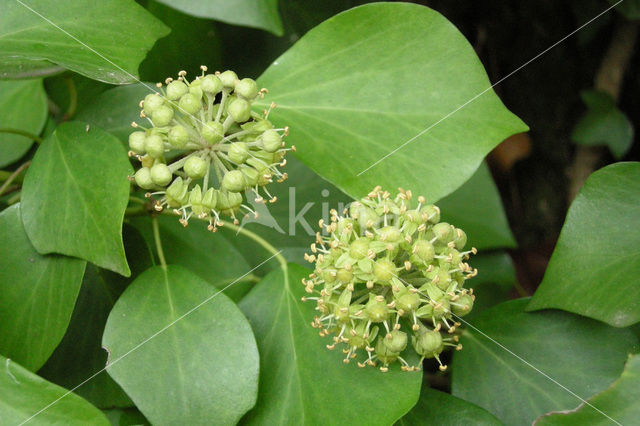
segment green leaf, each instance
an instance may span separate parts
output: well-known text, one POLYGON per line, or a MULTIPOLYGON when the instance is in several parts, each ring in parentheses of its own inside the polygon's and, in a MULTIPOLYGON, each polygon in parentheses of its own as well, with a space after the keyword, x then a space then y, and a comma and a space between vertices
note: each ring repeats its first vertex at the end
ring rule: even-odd
POLYGON ((34 425, 49 425, 54 424, 77 425, 110 425, 109 421, 102 412, 77 395, 70 393, 40 413, 31 420, 32 416, 67 393, 67 390, 44 380, 21 366, 11 359, 0 356, 1 369, 0 376, 0 418, 4 424, 20 424, 27 421, 34 425))
POLYGON ((114 84, 123 84, 137 81, 137 72, 138 66, 157 39, 168 34, 168 28, 135 2, 124 0, 111 0, 96 3, 88 0, 75 1, 62 7, 57 3, 44 0, 30 0, 22 2, 14 1, 5 3, 0 20, 0 64, 8 59, 47 60, 96 80, 114 84))
POLYGON ((235 0, 231 2, 224 0, 211 0, 204 2, 196 0, 158 0, 159 2, 188 14, 204 18, 212 19, 231 24, 239 25, 267 30, 279 36, 283 35, 282 25, 278 11, 278 0, 235 0))
POLYGON ((113 426, 123 426, 144 425, 148 425, 150 424, 142 414, 135 408, 120 408, 116 409, 112 409, 103 411, 113 426))
POLYGON ((516 243, 509 227, 500 196, 486 163, 482 163, 480 167, 470 179, 454 192, 436 203, 442 211, 442 219, 451 223, 464 230, 468 238, 469 245, 481 249, 486 249, 502 247, 515 247, 516 243))
MULTIPOLYGON (((179 12, 171 8, 151 0, 147 7, 148 11, 171 28, 170 35, 159 40, 147 56, 140 66, 140 74, 145 81, 163 81, 168 77, 176 78, 179 71, 184 69, 188 72, 190 81, 196 75, 201 75, 200 65, 207 65, 212 73, 222 62, 220 49, 221 45, 220 38, 215 23, 209 20, 196 18, 179 12)), ((199 5, 207 5, 202 1, 199 5)))
POLYGON ((139 102, 147 95, 151 92, 147 83, 112 88, 94 97, 94 99, 80 110, 76 116, 77 120, 99 127, 111 133, 126 144, 128 137, 134 130, 131 126, 131 122, 140 120, 140 111, 139 102))
POLYGON ((88 78, 76 73, 66 73, 62 75, 48 78, 44 80, 45 87, 50 103, 50 108, 52 115, 56 120, 56 126, 59 122, 66 121, 72 118, 76 120, 77 113, 81 111, 88 105, 92 103, 100 94, 113 86, 94 80, 88 78), (75 102, 75 115, 68 116, 74 112, 72 102, 75 102))
POLYGON ((588 179, 569 209, 566 220, 543 280, 526 310, 535 310, 549 308, 557 308, 603 321, 615 326, 624 327, 640 321, 640 287, 638 283, 638 272, 640 265, 640 162, 629 162, 613 164, 595 172, 588 179))
POLYGON ((85 266, 85 261, 57 255, 43 256, 37 253, 29 241, 20 219, 20 205, 16 204, 0 213, 0 245, 3 249, 0 258, 0 334, 0 353, 35 371, 44 364, 61 340, 69 323, 80 287, 85 266))
MULTIPOLYGON (((62 341, 38 374, 46 379, 69 389, 73 388, 106 367, 107 354, 100 344, 107 317, 115 302, 131 280, 111 272, 88 265, 69 327, 62 341)), ((106 372, 102 372, 80 387, 75 392, 100 408, 133 406, 133 402, 106 372)), ((137 275, 151 266, 152 260, 143 238, 138 231, 131 227, 125 226, 125 245, 133 275, 137 275)))
POLYGON ((288 125, 292 131, 288 141, 299 147, 297 156, 312 169, 354 198, 361 198, 378 184, 391 191, 400 186, 435 201, 452 192, 470 178, 490 150, 510 135, 527 130, 527 126, 505 108, 490 87, 490 83, 472 47, 457 29, 440 14, 428 8, 414 4, 376 3, 355 8, 333 17, 309 32, 272 64, 260 78, 259 83, 270 90, 270 95, 256 105, 265 109, 273 100, 278 106, 269 117, 279 126, 288 125))
POLYGON ((515 269, 512 261, 510 257, 506 252, 498 252, 482 253, 476 256, 472 256, 469 261, 470 265, 478 270, 478 275, 469 281, 467 285, 473 288, 476 296, 473 309, 464 319, 468 320, 477 316, 487 309, 493 306, 510 299, 510 294, 516 280, 515 269))
POLYGON ((616 107, 614 100, 606 93, 595 91, 584 91, 582 94, 583 101, 587 105, 588 109, 586 113, 576 125, 574 129, 571 137, 574 142, 581 145, 607 145, 615 157, 619 159, 629 150, 633 141, 633 137, 634 129, 632 124, 626 115, 616 107))
POLYGON ((128 276, 130 272, 126 260, 122 240, 122 222, 129 195, 129 181, 125 178, 133 172, 125 150, 115 137, 99 129, 86 127, 84 123, 72 122, 60 125, 54 133, 41 144, 25 177, 22 194, 22 217, 29 239, 40 253, 60 253, 85 259, 99 266, 128 276))
MULTIPOLYGON (((205 222, 193 221, 185 228, 178 221, 178 217, 158 216, 158 220, 163 250, 167 263, 180 265, 194 273, 204 280, 218 287, 223 287, 236 280, 241 272, 251 269, 243 254, 221 233, 212 233, 207 231, 205 222)), ((249 281, 242 280, 225 290, 225 294, 235 300, 240 299, 248 290, 249 281)), ((148 243, 152 245, 154 240, 150 221, 147 217, 132 221, 135 226, 142 231, 148 243)), ((247 238, 243 236, 229 235, 229 238, 247 238)))
MULTIPOLYGON (((89 265, 87 269, 69 327, 63 339, 48 361, 37 373, 42 377, 66 388, 71 389, 98 372, 103 369, 106 363, 107 354, 101 347, 101 337, 108 314, 117 297, 119 292, 108 283, 95 266, 89 265)), ((80 387, 75 392, 100 408, 127 406, 134 405, 118 385, 114 382, 106 372, 102 372, 80 387)))
POLYGON ((529 300, 520 299, 501 304, 486 311, 471 322, 474 327, 466 326, 461 339, 464 349, 455 353, 452 368, 452 394, 483 407, 508 425, 522 425, 529 424, 540 415, 553 410, 564 410, 576 407, 580 400, 542 374, 545 374, 582 398, 586 398, 605 389, 619 376, 628 355, 637 345, 637 339, 629 330, 613 328, 595 321, 560 311, 550 311, 542 313, 527 313, 523 310, 529 300), (540 371, 535 370, 512 354, 518 355, 540 371))
POLYGON ((577 409, 565 412, 550 413, 539 418, 534 422, 535 426, 556 425, 566 426, 579 425, 611 425, 611 417, 619 424, 636 424, 640 416, 640 405, 638 401, 640 397, 640 354, 630 357, 621 376, 611 387, 599 394, 588 400, 590 406, 583 403, 577 409), (605 413, 610 419, 593 409, 593 406, 605 413))
POLYGON ((437 425, 444 426, 448 425, 455 426, 463 424, 483 425, 492 426, 503 425, 496 417, 483 409, 471 403, 455 397, 449 394, 433 389, 426 388, 422 390, 419 401, 414 408, 395 424, 399 426, 437 425))
POLYGON ((119 298, 109 316, 103 338, 103 345, 110 353, 108 372, 125 390, 143 414, 154 424, 233 424, 255 404, 257 390, 259 358, 256 344, 249 325, 238 308, 217 289, 190 272, 178 266, 170 265, 166 270, 161 267, 151 268, 136 279, 119 298))
MULTIPOLYGON (((45 123, 47 116, 47 102, 42 80, 12 81, 0 81, 0 128, 8 128, 20 130, 39 135, 45 123)), ((21 158, 32 146, 33 140, 24 136, 0 132, 0 167, 6 166, 21 158)))
POLYGON ((406 373, 395 367, 385 374, 374 368, 360 369, 353 364, 346 365, 341 361, 345 354, 325 349, 328 340, 319 337, 316 329, 309 325, 315 314, 313 303, 303 303, 300 299, 305 293, 300 280, 312 271, 291 263, 286 274, 281 270, 274 271, 265 277, 262 282, 241 301, 240 306, 251 323, 259 344, 261 368, 258 403, 245 419, 247 424, 308 424, 339 425, 343 424, 384 425, 390 424, 409 411, 418 399, 422 375, 418 373, 406 373))
POLYGON ((21 58, 4 57, 0 57, 0 79, 30 79, 40 77, 45 77, 58 74, 65 71, 65 69, 48 61, 42 60, 33 60, 21 58))

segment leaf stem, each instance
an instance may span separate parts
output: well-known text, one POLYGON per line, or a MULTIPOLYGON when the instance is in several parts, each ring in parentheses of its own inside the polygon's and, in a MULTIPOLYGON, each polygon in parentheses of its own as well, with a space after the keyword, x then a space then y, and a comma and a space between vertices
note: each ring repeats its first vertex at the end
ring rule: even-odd
POLYGON ((0 133, 7 133, 19 135, 27 137, 33 140, 38 143, 42 143, 44 141, 41 137, 26 131, 18 129, 10 128, 0 128, 0 133))
POLYGON ((69 93, 69 104, 67 110, 62 118, 62 121, 66 121, 74 116, 77 108, 77 102, 78 98, 76 86, 72 78, 67 76, 64 81, 67 86, 69 93))
POLYGON ((28 167, 31 163, 31 161, 27 161, 19 167, 10 175, 8 177, 1 187, 0 188, 0 196, 4 193, 11 183, 17 178, 20 173, 28 167))
POLYGON ((152 221, 152 225, 154 238, 156 249, 160 263, 162 268, 166 270, 167 267, 162 245, 159 228, 157 216, 153 215, 151 219, 152 221))
POLYGON ((285 275, 287 274, 287 262, 283 255, 281 254, 281 250, 278 250, 263 238, 253 232, 248 230, 243 227, 237 226, 230 222, 225 221, 221 221, 224 227, 237 232, 253 240, 266 250, 272 254, 278 261, 285 275))

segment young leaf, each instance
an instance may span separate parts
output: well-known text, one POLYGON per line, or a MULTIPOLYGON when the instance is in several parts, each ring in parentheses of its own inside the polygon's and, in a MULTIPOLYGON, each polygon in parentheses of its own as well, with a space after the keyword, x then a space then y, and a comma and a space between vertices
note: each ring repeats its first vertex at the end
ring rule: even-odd
MULTIPOLYGON (((41 79, 36 80, 14 81, 0 81, 0 128, 8 128, 25 131, 32 134, 39 135, 47 118, 47 100, 41 79)), ((21 158, 33 144, 33 140, 25 136, 15 134, 0 132, 0 167, 3 167, 21 158)))
POLYGON ((41 253, 60 253, 85 259, 99 266, 128 276, 130 272, 126 260, 122 240, 122 222, 129 195, 129 183, 127 176, 132 170, 123 146, 115 137, 99 129, 87 127, 84 123, 74 122, 61 124, 54 133, 41 144, 25 177, 22 194, 21 212, 26 231, 34 247, 41 253))
POLYGON ((634 355, 629 358, 621 376, 612 386, 601 393, 589 399, 589 405, 583 403, 577 409, 564 412, 552 412, 540 417, 533 424, 537 426, 545 426, 558 425, 562 426, 585 425, 611 425, 611 420, 595 410, 592 406, 605 413, 619 424, 635 424, 640 417, 640 405, 638 401, 640 397, 640 355, 634 355))
POLYGON ((62 338, 69 323, 81 284, 86 262, 78 259, 56 255, 43 256, 37 253, 29 241, 20 219, 20 204, 4 209, 0 214, 0 313, 0 353, 34 371, 41 367, 52 353, 62 338))
POLYGON ((344 354, 324 348, 330 340, 319 337, 317 331, 309 325, 316 313, 311 302, 304 303, 299 299, 306 294, 300 280, 308 275, 310 270, 290 263, 286 274, 281 270, 272 271, 240 303, 241 308, 250 321, 257 338, 261 355, 261 370, 258 403, 245 419, 247 424, 311 424, 336 425, 353 424, 356 418, 358 424, 375 425, 389 425, 411 409, 420 394, 421 373, 403 372, 398 368, 393 368, 386 374, 372 368, 361 369, 352 363, 346 366, 342 361, 344 354))
POLYGON ((621 328, 640 321, 640 287, 638 283, 638 271, 640 267, 640 181, 640 162, 629 162, 612 164, 592 174, 570 207, 565 223, 541 285, 526 310, 557 308, 600 320, 621 328))
POLYGON ((633 126, 626 115, 616 107, 614 100, 606 93, 594 91, 584 91, 582 94, 583 101, 587 105, 588 109, 586 113, 576 125, 573 131, 571 138, 575 143, 583 145, 607 145, 614 156, 619 159, 629 150, 633 141, 633 135, 634 131, 633 126))
POLYGON ((483 407, 504 422, 511 425, 522 425, 529 424, 540 415, 553 410, 564 410, 576 407, 581 400, 556 383, 562 385, 581 398, 586 398, 605 389, 620 375, 627 357, 637 346, 638 340, 629 330, 613 328, 595 321, 560 311, 533 313, 523 312, 528 300, 521 299, 503 303, 486 311, 471 321, 473 327, 466 325, 461 339, 464 349, 454 354, 452 369, 452 394, 483 407), (515 354, 531 364, 534 368, 517 358, 515 354))
POLYGON ((114 0, 99 2, 81 0, 68 3, 62 8, 58 3, 44 0, 7 1, 0 16, 0 65, 8 58, 14 59, 45 59, 93 79, 114 84, 122 84, 136 82, 138 66, 157 39, 168 34, 168 28, 135 2, 124 0, 114 0))
POLYGON ((18 364, 14 360, 0 356, 0 361, 2 368, 0 375, 0 418, 4 424, 20 424, 29 420, 33 424, 59 424, 83 426, 87 424, 109 426, 109 422, 102 412, 77 395, 70 393, 40 413, 31 420, 34 415, 51 403, 66 394, 67 390, 47 381, 32 373, 18 364))
POLYGON ((211 0, 204 2, 196 0, 158 0, 159 2, 188 14, 204 18, 213 19, 232 24, 264 29, 273 33, 279 36, 283 35, 283 30, 282 25, 278 11, 278 0, 235 0, 231 2, 224 0, 211 0))
POLYGON ((503 424, 493 415, 481 408, 471 403, 455 397, 451 395, 434 389, 425 388, 422 391, 418 402, 414 408, 397 422, 395 426, 450 425, 452 426, 465 424, 469 424, 484 426, 497 426, 503 424))
POLYGON ((119 298, 109 316, 103 338, 103 345, 110 354, 108 372, 120 384, 143 414, 154 424, 235 424, 244 413, 254 405, 257 393, 259 360, 256 344, 249 324, 235 304, 217 289, 190 272, 178 266, 170 265, 166 270, 161 267, 151 268, 138 277, 119 298), (186 313, 206 300, 208 301, 190 313, 186 313))
POLYGON ((331 18, 309 32, 271 65, 259 79, 260 85, 268 88, 271 94, 256 106, 266 109, 273 100, 278 106, 269 116, 277 126, 289 126, 291 130, 289 141, 298 147, 298 158, 347 194, 359 199, 377 185, 387 188, 409 188, 433 202, 450 193, 471 177, 486 154, 507 136, 527 130, 527 126, 507 110, 490 88, 490 83, 472 47, 457 29, 439 13, 420 5, 396 3, 376 3, 354 8, 331 18))

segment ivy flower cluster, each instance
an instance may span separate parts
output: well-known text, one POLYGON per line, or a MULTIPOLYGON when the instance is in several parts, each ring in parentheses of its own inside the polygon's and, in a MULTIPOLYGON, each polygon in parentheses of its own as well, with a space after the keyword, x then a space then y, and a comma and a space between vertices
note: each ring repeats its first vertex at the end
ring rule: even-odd
POLYGON ((315 271, 303 282, 307 293, 315 295, 303 297, 303 301, 314 300, 319 313, 312 322, 313 327, 320 329, 320 336, 333 335, 333 343, 326 346, 331 350, 342 344, 346 364, 357 357, 358 351, 364 350, 366 357, 356 363, 360 367, 381 365, 380 370, 386 373, 389 365, 397 361, 404 371, 419 370, 424 359, 435 358, 443 371, 447 368, 438 357, 446 347, 462 348, 454 331, 461 325, 456 319, 470 313, 474 303, 473 290, 464 288, 466 280, 478 274, 467 262, 470 254, 475 254, 477 249, 464 250, 467 240, 466 232, 448 223, 440 221, 440 210, 420 196, 416 204, 410 191, 400 190, 395 197, 377 186, 367 197, 350 205, 341 216, 332 209, 330 223, 320 222, 321 232, 316 233, 316 241, 304 258, 315 265, 315 271), (407 360, 410 349, 414 351, 420 360, 417 366, 411 366, 407 360))
POLYGON ((158 92, 147 95, 141 103, 140 117, 148 120, 150 127, 144 127, 134 122, 132 126, 137 129, 129 136, 130 155, 140 161, 141 166, 131 178, 141 189, 149 190, 147 197, 156 196, 155 209, 159 211, 169 207, 181 216, 180 221, 186 227, 192 215, 209 221, 208 229, 214 231, 221 225, 220 214, 229 215, 237 225, 239 212, 258 214, 244 203, 243 193, 252 194, 257 202, 264 203, 277 201, 265 187, 274 180, 284 181, 288 175, 278 169, 286 164, 285 152, 296 147, 286 148, 283 139, 288 133, 288 128, 275 128, 268 118, 274 103, 262 115, 252 111, 252 103, 266 93, 267 89, 258 89, 257 83, 249 78, 240 79, 232 70, 206 75, 207 67, 201 66, 202 74, 189 82, 184 71, 180 71, 177 79, 167 78, 165 84, 157 83, 158 92))

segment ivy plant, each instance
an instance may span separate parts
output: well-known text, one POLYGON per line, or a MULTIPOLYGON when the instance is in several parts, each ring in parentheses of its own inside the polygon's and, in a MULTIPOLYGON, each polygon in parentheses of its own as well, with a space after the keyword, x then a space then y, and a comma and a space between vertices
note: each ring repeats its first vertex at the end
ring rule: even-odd
MULTIPOLYGON (((631 424, 637 417, 639 292, 636 279, 640 264, 640 162, 616 162, 593 172, 570 207, 542 283, 532 295, 519 284, 511 252, 518 246, 486 155, 503 141, 530 128, 499 99, 472 44, 444 15, 423 5, 404 3, 343 4, 333 17, 311 5, 284 1, 187 1, 77 0, 64 7, 41 0, 9 1, 0 17, 0 402, 2 424, 360 424, 364 425, 479 424, 631 424), (262 42, 269 59, 241 46, 262 42), (284 33, 288 43, 271 46, 284 33)), ((609 96, 585 91, 588 110, 572 136, 578 144, 607 144, 618 159, 632 149, 633 126, 609 96)))

